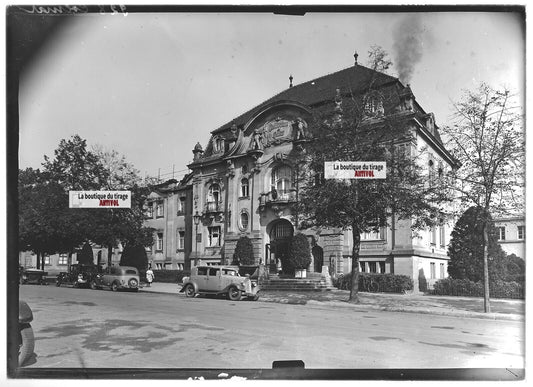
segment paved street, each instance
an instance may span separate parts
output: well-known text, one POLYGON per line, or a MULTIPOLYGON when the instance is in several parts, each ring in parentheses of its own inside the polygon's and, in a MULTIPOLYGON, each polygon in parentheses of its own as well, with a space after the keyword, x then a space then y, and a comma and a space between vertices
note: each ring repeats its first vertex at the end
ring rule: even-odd
POLYGON ((474 368, 497 367, 523 368, 524 364, 523 321, 502 321, 421 314, 366 310, 353 310, 324 305, 297 305, 248 301, 232 302, 225 299, 201 298, 187 299, 181 294, 131 293, 77 289, 65 287, 25 285, 20 288, 20 297, 29 303, 34 313, 33 326, 36 338, 35 355, 27 367, 69 367, 226 368, 270 368, 274 360, 301 359, 307 368, 474 368))

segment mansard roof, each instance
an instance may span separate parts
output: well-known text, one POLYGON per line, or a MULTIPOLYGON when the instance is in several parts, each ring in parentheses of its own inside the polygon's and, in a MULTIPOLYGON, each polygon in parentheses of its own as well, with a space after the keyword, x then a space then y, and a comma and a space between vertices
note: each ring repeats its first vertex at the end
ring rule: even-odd
POLYGON ((238 126, 243 126, 253 117, 270 105, 280 102, 287 101, 295 101, 307 106, 314 107, 334 100, 337 88, 341 89, 343 94, 349 92, 355 94, 360 94, 365 92, 368 88, 371 81, 375 81, 373 87, 380 87, 400 81, 394 77, 378 72, 369 68, 357 64, 350 67, 289 88, 283 91, 250 110, 242 114, 233 120, 213 131, 212 134, 216 134, 225 131, 234 123, 238 126))

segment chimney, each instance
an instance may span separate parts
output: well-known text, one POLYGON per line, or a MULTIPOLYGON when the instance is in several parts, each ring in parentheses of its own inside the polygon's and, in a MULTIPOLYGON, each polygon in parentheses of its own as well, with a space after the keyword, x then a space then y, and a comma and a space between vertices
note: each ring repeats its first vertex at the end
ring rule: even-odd
POLYGON ((290 83, 289 88, 293 87, 293 82, 292 84, 293 78, 292 73, 289 77, 290 83))
POLYGON ((357 51, 355 51, 354 56, 355 61, 354 65, 357 66, 358 64, 358 55, 357 51))

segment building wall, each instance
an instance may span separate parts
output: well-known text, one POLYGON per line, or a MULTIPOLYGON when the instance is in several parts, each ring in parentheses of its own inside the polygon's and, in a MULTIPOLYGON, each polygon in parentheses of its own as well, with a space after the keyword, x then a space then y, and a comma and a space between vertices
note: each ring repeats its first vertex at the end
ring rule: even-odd
POLYGON ((525 225, 525 218, 521 217, 512 218, 498 219, 494 221, 495 228, 504 228, 504 233, 498 233, 498 242, 504 251, 508 254, 513 254, 525 260, 526 256, 525 245, 526 234, 525 225), (523 228, 519 235, 519 227, 523 228), (504 235, 504 239, 500 237, 504 235))

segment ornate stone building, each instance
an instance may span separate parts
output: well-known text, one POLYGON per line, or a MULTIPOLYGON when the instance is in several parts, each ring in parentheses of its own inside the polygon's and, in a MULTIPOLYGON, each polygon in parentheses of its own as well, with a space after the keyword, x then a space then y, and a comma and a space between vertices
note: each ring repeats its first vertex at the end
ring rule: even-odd
MULTIPOLYGON (((342 112, 342 105, 367 92, 371 83, 374 90, 387 90, 376 94, 393 96, 385 101, 377 97, 367 100, 365 109, 368 113, 369 125, 378 124, 384 115, 395 114, 402 117, 412 131, 412 141, 404 144, 404 151, 421 156, 429 178, 456 166, 441 141, 433 114, 427 113, 417 102, 409 86, 404 86, 398 79, 356 64, 354 66, 296 86, 291 84, 289 88, 213 131, 205 149, 199 144, 193 149, 194 159, 189 167, 192 171, 192 216, 199 220, 191 254, 193 260, 211 263, 231 263, 237 241, 244 234, 253 241, 255 260, 271 267, 277 258, 287 254, 288 240, 296 231, 297 225, 290 206, 297 201, 300 187, 295 177, 298 166, 290 155, 304 148, 309 137, 308 126, 314 111, 342 112)), ((392 273, 410 275, 422 289, 448 274, 446 249, 452 225, 443 224, 438 228, 413 234, 409 221, 392 221, 393 227, 362 235, 361 258, 361 271, 392 273)), ((309 271, 321 271, 324 266, 337 273, 351 271, 351 233, 337 230, 306 230, 312 250, 313 260, 309 271)))

